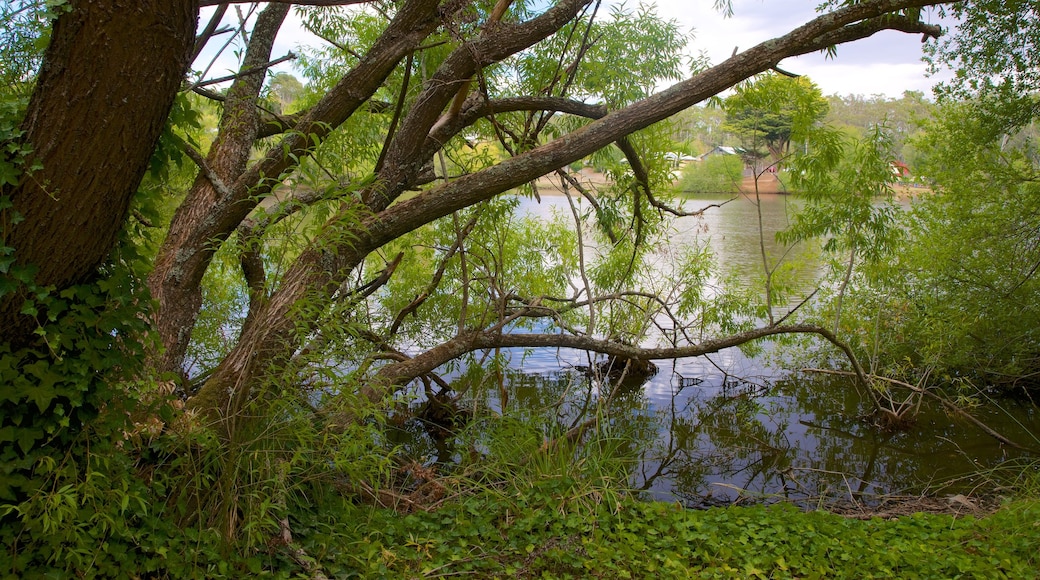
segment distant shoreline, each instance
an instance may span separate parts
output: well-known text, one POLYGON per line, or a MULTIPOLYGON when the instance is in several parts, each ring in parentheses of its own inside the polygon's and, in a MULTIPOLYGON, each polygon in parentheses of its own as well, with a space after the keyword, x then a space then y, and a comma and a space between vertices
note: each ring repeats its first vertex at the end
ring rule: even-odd
MULTIPOLYGON (((597 172, 590 168, 585 168, 571 174, 582 186, 594 192, 596 188, 609 185, 611 181, 603 173, 597 172)), ((775 174, 765 174, 759 177, 757 187, 757 193, 763 195, 787 195, 795 192, 788 190, 775 174)), ((551 196, 564 195, 564 190, 554 172, 540 177, 534 182, 539 194, 551 196)), ((914 186, 898 183, 892 186, 896 196, 900 199, 909 199, 919 195, 932 193, 931 188, 923 186, 914 186)), ((751 177, 744 177, 736 192, 680 192, 689 194, 706 193, 756 194, 755 178, 751 177)))

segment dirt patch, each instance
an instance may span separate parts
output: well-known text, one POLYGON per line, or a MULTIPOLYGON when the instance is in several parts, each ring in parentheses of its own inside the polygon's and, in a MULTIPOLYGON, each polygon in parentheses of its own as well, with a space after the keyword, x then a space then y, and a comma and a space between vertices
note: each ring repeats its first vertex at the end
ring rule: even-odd
MULTIPOLYGON (((591 192, 595 193, 597 189, 611 185, 611 181, 605 174, 597 172, 590 168, 584 168, 581 170, 570 174, 582 187, 591 192)), ((554 173, 550 173, 539 178, 534 182, 540 194, 551 195, 559 195, 564 192, 560 177, 554 173)), ((757 179, 757 191, 761 194, 771 194, 786 193, 786 187, 775 174, 766 173, 757 179)), ((752 177, 744 177, 739 187, 740 193, 751 194, 756 193, 756 180, 752 177)))
MULTIPOLYGON (((595 193, 597 189, 608 186, 612 183, 605 174, 595 171, 591 168, 584 168, 579 171, 570 174, 582 187, 591 192, 595 193)), ((550 195, 562 195, 564 191, 561 178, 554 172, 538 178, 535 182, 539 194, 550 195)))
MULTIPOLYGON (((784 185, 775 174, 766 173, 757 178, 757 193, 764 194, 770 194, 785 193, 786 189, 784 185)), ((752 194, 756 193, 756 178, 750 177, 744 177, 739 189, 740 193, 748 194, 752 194)))
POLYGON ((956 517, 969 516, 980 518, 991 514, 998 509, 1000 502, 998 498, 972 497, 959 494, 943 497, 887 496, 874 505, 867 505, 851 502, 827 505, 824 510, 848 518, 866 520, 874 518, 893 519, 920 513, 940 514, 951 515, 956 517))

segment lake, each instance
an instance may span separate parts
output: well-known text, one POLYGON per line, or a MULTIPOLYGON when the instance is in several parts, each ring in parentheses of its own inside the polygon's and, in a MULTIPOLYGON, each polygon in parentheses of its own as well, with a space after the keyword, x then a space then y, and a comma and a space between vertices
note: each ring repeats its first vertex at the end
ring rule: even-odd
MULTIPOLYGON (((598 428, 631 440, 633 468, 629 484, 654 499, 679 502, 694 507, 780 497, 813 506, 848 501, 869 505, 882 496, 966 493, 987 488, 985 473, 1020 457, 1019 453, 938 406, 924 405, 914 424, 905 430, 886 430, 873 423, 870 402, 862 397, 851 379, 790 372, 771 363, 772 346, 767 342, 754 358, 733 347, 708 356, 657 362, 659 371, 644 383, 615 386, 589 378, 586 370, 604 358, 569 349, 536 349, 511 352, 504 388, 477 394, 492 412, 500 412, 504 400, 510 411, 553 414, 561 429, 577 423, 609 399, 611 420, 598 428)), ((763 268, 761 240, 765 240, 765 254, 775 257, 785 252, 774 241, 775 232, 786 227, 798 202, 786 195, 766 195, 758 205, 751 198, 729 195, 700 195, 687 200, 687 210, 721 203, 700 216, 679 219, 672 239, 677 243, 695 240, 708 243, 725 269, 750 285, 761 284, 763 268)), ((996 400, 971 412, 1010 439, 1036 443, 1037 409, 1029 404, 996 400)), ((784 258, 802 264, 791 298, 793 304, 813 292, 821 270, 814 247, 797 247, 784 258)), ((543 196, 540 202, 523 198, 522 211, 547 218, 555 211, 569 212, 564 197, 543 196)), ((427 442, 426 456, 452 453, 427 442)))

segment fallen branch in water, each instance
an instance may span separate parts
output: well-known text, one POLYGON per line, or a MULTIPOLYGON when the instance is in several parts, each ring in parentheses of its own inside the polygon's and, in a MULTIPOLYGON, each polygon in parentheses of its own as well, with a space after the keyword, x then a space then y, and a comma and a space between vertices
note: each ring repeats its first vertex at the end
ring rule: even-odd
MULTIPOLYGON (((1040 451, 1017 443, 996 431, 969 413, 965 411, 953 402, 933 392, 897 379, 874 375, 866 375, 871 379, 875 379, 906 388, 912 391, 932 398, 940 402, 944 408, 965 419, 998 441, 1014 448, 1032 453, 1040 453, 1040 451)), ((803 368, 802 371, 815 373, 845 376, 858 376, 854 372, 812 368, 803 368)))

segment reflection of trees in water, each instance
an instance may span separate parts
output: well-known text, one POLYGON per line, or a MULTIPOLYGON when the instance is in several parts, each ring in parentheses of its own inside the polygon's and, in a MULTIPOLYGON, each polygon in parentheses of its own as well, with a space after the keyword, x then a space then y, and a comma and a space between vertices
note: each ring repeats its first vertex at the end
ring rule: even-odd
MULTIPOLYGON (((916 493, 937 482, 982 467, 976 456, 1001 457, 992 442, 965 425, 954 424, 941 410, 924 408, 916 425, 908 431, 886 432, 873 425, 868 414, 872 405, 841 378, 792 376, 769 385, 734 380, 731 376, 701 383, 674 376, 671 398, 648 397, 639 381, 617 382, 576 369, 531 375, 506 367, 500 381, 486 381, 467 392, 463 404, 476 411, 476 420, 467 436, 468 452, 480 451, 482 443, 495 435, 479 431, 495 428, 496 420, 481 421, 481 417, 507 417, 523 423, 539 438, 548 442, 578 432, 577 440, 586 443, 611 439, 611 453, 631 466, 630 485, 658 499, 678 499, 691 506, 703 506, 749 498, 780 497, 813 505, 846 500, 869 504, 881 494, 916 493), (983 443, 988 452, 975 453, 983 443)), ((459 458, 454 439, 439 443, 422 429, 411 426, 402 448, 413 458, 459 458)))
POLYGON ((689 505, 703 506, 748 497, 777 496, 813 504, 841 501, 872 503, 882 494, 917 493, 944 480, 976 469, 981 465, 964 446, 983 444, 994 461, 1003 457, 994 442, 965 425, 954 424, 940 409, 924 409, 913 430, 889 433, 876 427, 869 418, 870 403, 846 382, 817 377, 792 376, 763 389, 749 383, 723 390, 695 385, 675 388, 670 405, 657 405, 656 414, 662 430, 654 445, 644 451, 634 484, 658 497, 675 496, 689 505))
POLYGON ((767 392, 754 383, 736 383, 724 380, 725 388, 710 396, 679 397, 688 386, 677 390, 668 409, 659 410, 662 432, 655 445, 645 451, 638 486, 642 490, 652 490, 663 480, 670 483, 670 493, 690 505, 708 505, 736 500, 736 489, 776 492, 786 489, 785 473, 789 471, 795 445, 788 439, 785 427, 786 418, 762 394, 767 392))
MULTIPOLYGON (((448 438, 438 437, 438 428, 424 424, 421 419, 410 419, 391 429, 387 441, 398 448, 405 457, 428 464, 453 462, 459 460, 458 447, 464 443, 469 453, 485 451, 493 438, 502 434, 493 433, 502 423, 498 418, 510 418, 510 425, 523 424, 528 432, 535 431, 542 440, 551 441, 573 436, 579 442, 610 438, 612 452, 627 463, 633 463, 657 435, 657 428, 648 412, 649 402, 641 388, 641 382, 624 377, 620 380, 576 369, 534 374, 506 368, 499 380, 468 380, 469 387, 457 396, 457 404, 466 409, 471 424, 448 438)), ((420 397, 412 406, 423 404, 425 400, 420 397)))

